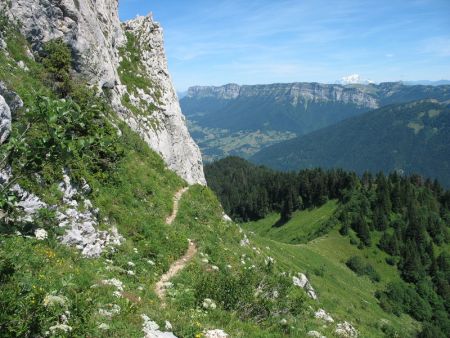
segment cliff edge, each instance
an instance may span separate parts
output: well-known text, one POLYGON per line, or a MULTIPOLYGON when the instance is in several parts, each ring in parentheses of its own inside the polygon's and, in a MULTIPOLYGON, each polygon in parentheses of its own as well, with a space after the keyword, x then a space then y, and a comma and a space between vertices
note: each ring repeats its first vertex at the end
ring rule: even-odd
POLYGON ((20 24, 21 30, 32 45, 33 53, 39 53, 44 42, 54 39, 61 38, 71 47, 74 64, 74 69, 93 86, 97 87, 107 93, 118 116, 143 138, 151 148, 160 154, 169 168, 174 171, 190 184, 206 184, 200 151, 188 132, 168 70, 164 48, 163 32, 158 23, 154 22, 152 16, 140 17, 124 23, 120 22, 118 12, 118 0, 18 0, 0 3, 0 10, 5 11, 10 18, 20 24))

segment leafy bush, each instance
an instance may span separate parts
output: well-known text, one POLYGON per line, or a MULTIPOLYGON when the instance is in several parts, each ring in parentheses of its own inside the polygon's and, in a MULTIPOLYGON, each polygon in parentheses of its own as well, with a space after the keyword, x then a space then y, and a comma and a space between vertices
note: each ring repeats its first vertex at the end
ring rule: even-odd
POLYGON ((353 256, 347 260, 346 265, 353 271, 359 275, 367 275, 371 280, 375 282, 379 282, 380 280, 380 276, 375 270, 369 263, 365 263, 361 257, 357 256, 353 256))
POLYGON ((257 269, 251 269, 238 271, 237 273, 230 273, 229 271, 213 273, 199 273, 199 278, 193 286, 195 291, 195 298, 199 307, 205 298, 209 298, 214 299, 220 307, 226 310, 238 312, 242 320, 246 320, 250 319, 258 322, 282 315, 286 315, 290 314, 294 316, 302 314, 305 310, 305 306, 306 296, 303 290, 293 286, 290 279, 269 274, 260 273, 257 269))
POLYGON ((429 303, 420 296, 416 291, 414 287, 401 281, 389 283, 384 291, 377 291, 376 296, 380 302, 381 307, 386 311, 393 313, 399 316, 402 313, 408 313, 414 318, 420 321, 427 321, 431 319, 432 315, 432 309, 429 303))
POLYGON ((55 90, 63 96, 67 95, 71 90, 71 79, 70 72, 72 65, 72 60, 71 51, 67 44, 61 39, 54 39, 45 43, 42 49, 43 53, 42 63, 49 73, 48 79, 50 84, 52 84, 55 90))

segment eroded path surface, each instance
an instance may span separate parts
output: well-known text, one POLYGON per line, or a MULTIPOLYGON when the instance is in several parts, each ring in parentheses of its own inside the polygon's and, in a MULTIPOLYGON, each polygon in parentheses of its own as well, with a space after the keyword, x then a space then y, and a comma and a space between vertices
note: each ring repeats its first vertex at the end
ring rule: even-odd
POLYGON ((196 244, 189 240, 189 245, 188 249, 183 257, 173 263, 165 274, 161 276, 160 280, 156 284, 155 288, 155 292, 159 298, 163 300, 165 296, 166 290, 166 284, 171 279, 180 271, 184 268, 195 255, 197 251, 196 244))
POLYGON ((182 196, 189 188, 187 187, 184 188, 176 192, 173 199, 173 209, 172 214, 167 217, 166 220, 166 224, 170 225, 171 224, 172 224, 176 217, 178 212, 179 206, 179 202, 182 196))
MULTIPOLYGON (((187 250, 185 254, 179 259, 172 264, 167 272, 161 276, 160 280, 156 284, 154 290, 158 297, 162 300, 164 306, 164 300, 166 292, 166 287, 168 282, 180 271, 190 262, 197 252, 197 248, 194 242, 189 239, 189 245, 187 250)), ((182 196, 188 189, 187 187, 180 190, 174 195, 173 204, 173 210, 171 215, 166 218, 166 224, 168 225, 172 224, 176 217, 178 213, 179 206, 179 202, 182 196)))

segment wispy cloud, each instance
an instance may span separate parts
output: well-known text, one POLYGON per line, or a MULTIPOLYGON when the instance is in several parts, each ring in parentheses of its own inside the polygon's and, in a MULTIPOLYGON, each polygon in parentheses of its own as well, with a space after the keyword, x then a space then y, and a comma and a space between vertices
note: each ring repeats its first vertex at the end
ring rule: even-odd
POLYGON ((432 54, 439 57, 443 57, 447 58, 450 57, 450 35, 449 37, 443 36, 445 37, 436 37, 425 40, 420 48, 420 51, 427 54, 432 54))
POLYGON ((446 0, 395 0, 385 1, 361 0, 342 0, 338 1, 320 0, 193 0, 189 1, 169 0, 150 2, 146 0, 120 0, 125 17, 131 17, 138 12, 142 14, 153 9, 155 18, 161 22, 165 31, 166 50, 169 57, 169 63, 176 85, 181 89, 194 84, 220 84, 226 82, 251 83, 294 81, 311 81, 332 82, 348 74, 357 73, 377 81, 422 78, 434 79, 450 76, 449 62, 450 48, 450 2, 446 0))

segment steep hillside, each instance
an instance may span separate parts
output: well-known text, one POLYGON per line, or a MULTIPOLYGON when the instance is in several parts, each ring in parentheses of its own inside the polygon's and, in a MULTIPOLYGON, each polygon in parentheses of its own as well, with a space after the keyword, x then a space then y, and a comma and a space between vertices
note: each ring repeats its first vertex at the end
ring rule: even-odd
MULTIPOLYGON (((249 231, 249 240, 271 249, 273 259, 290 258, 282 264, 304 265, 325 309, 333 315, 356 313, 362 336, 408 337, 409 336, 446 338, 450 329, 449 301, 450 259, 449 251, 450 235, 450 191, 445 191, 438 183, 415 176, 406 177, 393 173, 388 176, 365 174, 361 179, 354 174, 340 171, 306 170, 288 173, 275 172, 263 167, 257 167, 241 159, 227 158, 206 166, 207 180, 228 209, 234 213, 236 219, 248 219, 250 214, 256 221, 244 223, 243 227, 249 231), (409 315, 421 323, 421 328, 417 327, 405 314, 409 315)), ((315 316, 332 320, 321 311, 315 316)))
POLYGON ((96 86, 107 92, 112 106, 116 114, 144 139, 150 147, 162 156, 167 165, 190 183, 205 183, 200 152, 197 146, 190 137, 168 72, 161 27, 150 16, 137 18, 122 24, 118 16, 118 0, 102 0, 93 2, 89 0, 66 0, 62 1, 50 0, 13 0, 0 2, 0 10, 4 11, 10 20, 18 23, 21 31, 30 43, 31 51, 41 55, 43 44, 58 37, 68 44, 71 50, 74 71, 91 85, 96 86))
POLYGON ((315 167, 330 168, 342 168, 362 173, 367 170, 373 173, 380 171, 388 172, 396 170, 407 174, 418 173, 426 177, 436 178, 446 186, 450 186, 450 106, 434 101, 425 100, 404 104, 388 106, 344 121, 338 124, 295 139, 272 146, 258 153, 251 160, 277 169, 290 170, 315 167))
MULTIPOLYGON (((355 337, 358 331, 369 337, 375 337, 378 329, 370 328, 369 321, 358 326, 352 315, 341 314, 325 327, 323 319, 316 319, 314 313, 324 306, 322 300, 313 299, 309 283, 302 274, 304 267, 281 255, 276 261, 271 257, 272 248, 252 241, 238 225, 228 220, 213 192, 203 185, 191 185, 168 168, 160 155, 149 148, 147 143, 118 116, 108 91, 100 92, 75 71, 71 47, 61 39, 52 39, 42 44, 42 54, 31 55, 29 42, 3 14, 0 18, 0 143, 0 337, 146 337, 150 338, 201 337, 303 337, 314 330, 343 337, 355 337)), ((406 331, 412 330, 411 322, 399 323, 406 331)))
POLYGON ((194 138, 200 146, 204 159, 209 160, 234 155, 248 158, 260 149, 281 141, 293 138, 334 124, 345 119, 391 103, 398 103, 427 98, 446 100, 450 99, 450 86, 407 86, 400 83, 388 83, 364 85, 333 85, 314 83, 294 83, 290 84, 280 84, 245 86, 231 84, 220 87, 191 87, 187 95, 180 100, 181 107, 189 122, 189 126, 194 138))

